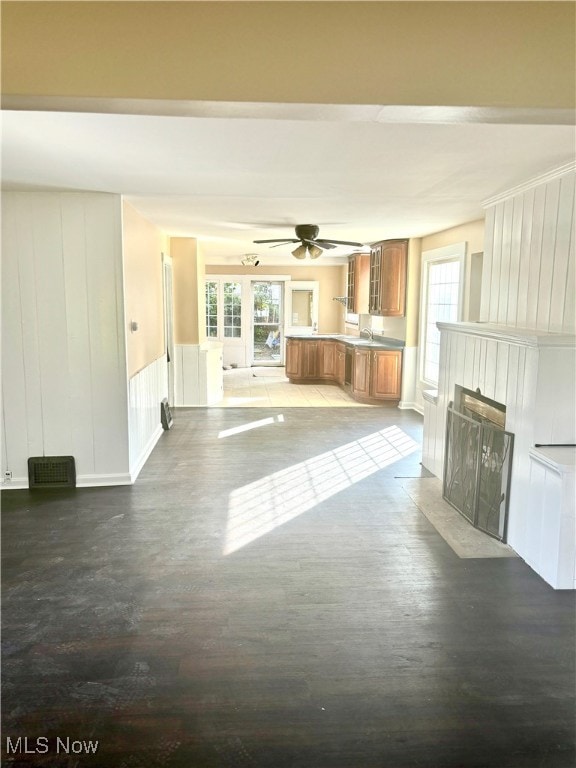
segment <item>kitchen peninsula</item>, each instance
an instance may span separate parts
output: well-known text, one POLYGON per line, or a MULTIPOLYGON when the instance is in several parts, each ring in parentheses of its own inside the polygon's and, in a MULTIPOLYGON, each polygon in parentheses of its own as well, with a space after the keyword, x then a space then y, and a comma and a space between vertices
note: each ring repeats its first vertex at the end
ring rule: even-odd
POLYGON ((376 336, 369 338, 339 334, 314 334, 305 336, 289 335, 286 340, 286 375, 290 382, 301 384, 319 382, 336 384, 347 390, 357 401, 368 404, 378 404, 384 401, 399 401, 401 392, 402 358, 403 340, 376 336))

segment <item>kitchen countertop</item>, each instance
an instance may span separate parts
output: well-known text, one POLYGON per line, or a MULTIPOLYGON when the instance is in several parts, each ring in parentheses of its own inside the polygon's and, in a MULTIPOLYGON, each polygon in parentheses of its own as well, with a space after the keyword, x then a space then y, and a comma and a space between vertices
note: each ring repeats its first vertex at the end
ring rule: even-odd
POLYGON ((388 337, 376 336, 372 339, 369 338, 343 334, 319 334, 308 334, 304 335, 294 334, 287 334, 286 339, 315 340, 332 340, 341 342, 349 346, 355 347, 381 349, 395 349, 402 350, 406 343, 402 340, 388 337))

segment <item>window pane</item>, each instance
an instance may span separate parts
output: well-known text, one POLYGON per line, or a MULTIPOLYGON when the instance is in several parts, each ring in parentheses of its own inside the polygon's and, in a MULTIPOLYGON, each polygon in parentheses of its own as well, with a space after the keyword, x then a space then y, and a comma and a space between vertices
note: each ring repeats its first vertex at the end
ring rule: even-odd
POLYGON ((217 283, 213 281, 206 281, 205 287, 206 309, 206 337, 217 337, 217 283))
POLYGON ((439 373, 440 341, 440 332, 436 326, 436 322, 455 322, 458 318, 458 310, 460 267, 460 262, 457 258, 449 261, 435 262, 429 262, 425 273, 427 281, 426 289, 425 324, 424 328, 423 379, 430 383, 437 384, 439 373))
POLYGON ((241 338, 241 312, 242 308, 241 295, 241 284, 237 282, 224 282, 223 286, 224 294, 224 336, 228 338, 232 337, 241 338))

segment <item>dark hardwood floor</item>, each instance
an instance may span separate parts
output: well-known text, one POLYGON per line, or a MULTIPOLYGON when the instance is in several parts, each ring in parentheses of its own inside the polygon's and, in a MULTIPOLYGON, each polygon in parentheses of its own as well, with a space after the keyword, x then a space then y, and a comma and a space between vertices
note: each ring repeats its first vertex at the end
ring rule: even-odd
POLYGON ((112 768, 570 768, 575 765, 575 594, 553 591, 518 558, 459 559, 404 492, 398 476, 419 476, 421 418, 387 406, 375 409, 176 409, 174 429, 164 434, 134 486, 70 491, 8 491, 2 495, 3 673, 3 765, 112 768))

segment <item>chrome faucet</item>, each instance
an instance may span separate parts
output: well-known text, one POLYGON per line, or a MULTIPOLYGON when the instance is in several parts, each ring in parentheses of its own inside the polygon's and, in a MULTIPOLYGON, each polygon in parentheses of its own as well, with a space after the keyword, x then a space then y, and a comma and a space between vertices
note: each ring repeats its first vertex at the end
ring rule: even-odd
POLYGON ((373 331, 369 328, 363 328, 360 333, 360 335, 364 334, 365 332, 368 336, 368 338, 373 339, 373 331))

